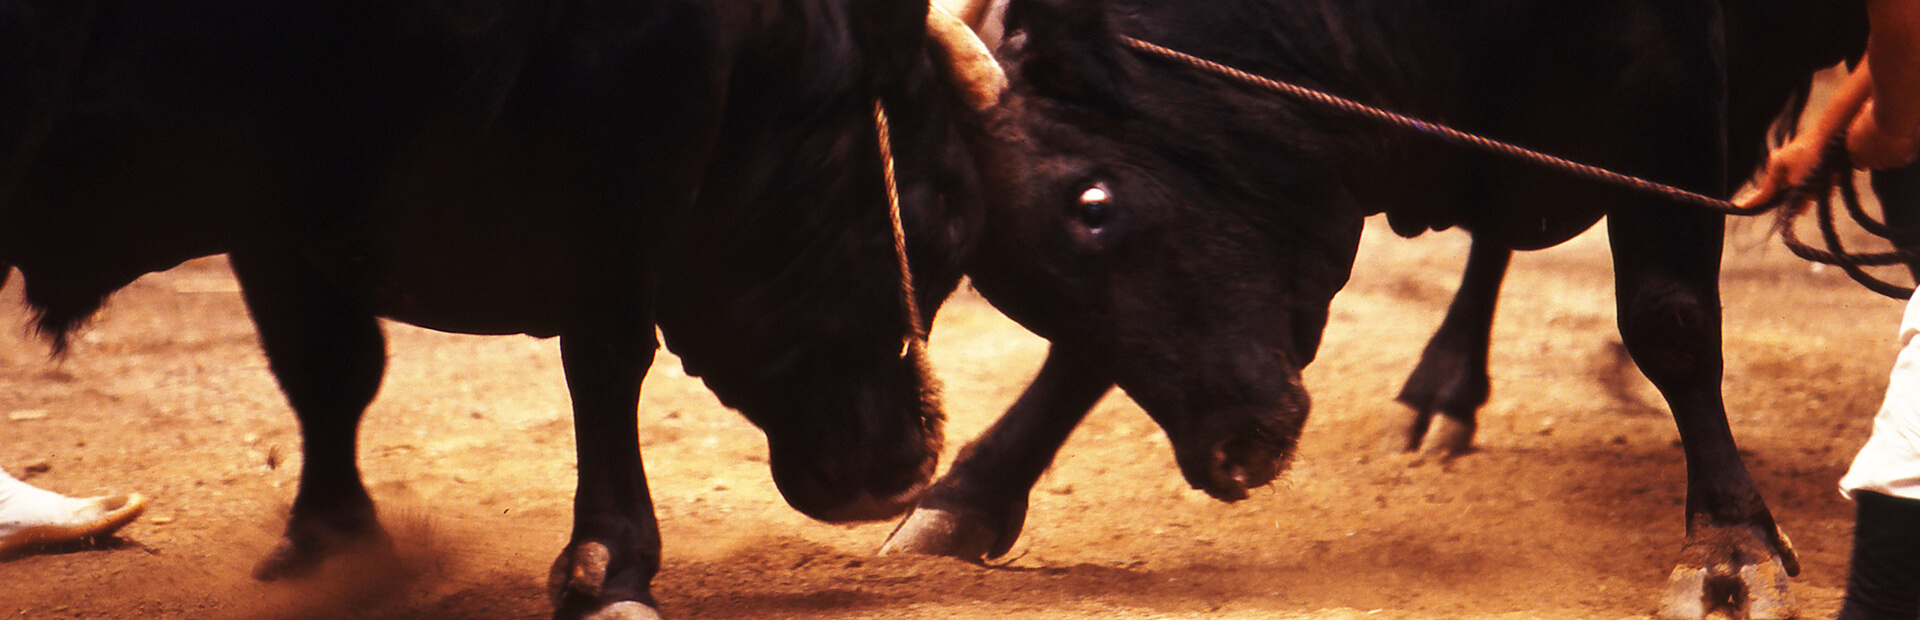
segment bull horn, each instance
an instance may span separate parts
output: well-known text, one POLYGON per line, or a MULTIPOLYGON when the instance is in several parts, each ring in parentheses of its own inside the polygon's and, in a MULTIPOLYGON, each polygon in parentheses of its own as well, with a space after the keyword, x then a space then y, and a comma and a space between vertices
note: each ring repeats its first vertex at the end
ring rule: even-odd
MULTIPOLYGON (((953 76, 964 102, 975 111, 984 111, 995 106, 1006 89, 1008 81, 1004 71, 975 32, 963 21, 937 2, 933 2, 929 8, 927 20, 928 33, 953 76)), ((966 10, 977 14, 980 9, 970 6, 966 10)))
POLYGON ((984 34, 984 23, 990 10, 994 4, 994 0, 932 0, 931 5, 946 10, 959 19, 978 34, 984 34))

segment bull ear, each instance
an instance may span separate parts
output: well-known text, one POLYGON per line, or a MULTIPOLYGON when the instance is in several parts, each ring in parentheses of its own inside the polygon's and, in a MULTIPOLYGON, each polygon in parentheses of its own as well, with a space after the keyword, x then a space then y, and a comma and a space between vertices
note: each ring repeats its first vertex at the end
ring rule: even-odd
POLYGON ((854 36, 866 54, 873 71, 872 77, 882 90, 891 90, 891 85, 908 73, 917 60, 924 57, 926 40, 925 34, 929 0, 851 0, 849 5, 854 36))
POLYGON ((1023 79, 1037 91, 1048 96, 1104 108, 1122 108, 1127 53, 1115 32, 1105 0, 1010 0, 1006 16, 1006 30, 1022 38, 1015 56, 1023 79))

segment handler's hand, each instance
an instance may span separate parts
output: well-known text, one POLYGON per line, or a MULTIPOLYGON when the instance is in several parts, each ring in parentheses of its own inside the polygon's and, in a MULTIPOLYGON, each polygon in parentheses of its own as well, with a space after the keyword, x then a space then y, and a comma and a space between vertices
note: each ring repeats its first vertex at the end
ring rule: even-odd
POLYGON ((1904 166, 1913 162, 1920 153, 1920 136, 1904 135, 1897 131, 1889 131, 1881 127, 1874 112, 1874 101, 1870 99, 1853 119, 1847 136, 1849 153, 1853 166, 1858 169, 1878 170, 1904 166))
POLYGON ((1756 192, 1735 199, 1737 206, 1748 209, 1767 203, 1805 180, 1818 164, 1821 153, 1820 144, 1814 140, 1796 139, 1770 152, 1764 175, 1760 178, 1756 192))

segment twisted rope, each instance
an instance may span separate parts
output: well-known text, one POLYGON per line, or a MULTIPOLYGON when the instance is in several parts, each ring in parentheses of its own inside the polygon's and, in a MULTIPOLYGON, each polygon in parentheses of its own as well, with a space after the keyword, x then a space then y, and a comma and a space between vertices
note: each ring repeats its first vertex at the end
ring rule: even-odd
POLYGON ((1914 288, 1891 285, 1864 272, 1860 267, 1908 264, 1920 259, 1920 253, 1909 247, 1892 252, 1862 254, 1846 252, 1832 220, 1832 196, 1837 190, 1851 217, 1870 233, 1898 243, 1897 231, 1867 215, 1861 205, 1846 155, 1844 134, 1824 150, 1822 161, 1802 184, 1765 203, 1744 208, 1732 202, 1645 179, 1570 160, 1383 109, 1318 90, 1242 71, 1236 68, 1124 35, 1121 42, 1137 50, 1252 86, 1294 97, 1351 115, 1359 116, 1429 135, 1446 142, 1542 165, 1595 180, 1640 190, 1725 215, 1752 216, 1778 209, 1776 225, 1789 249, 1802 259, 1841 267, 1852 278, 1876 293, 1902 299, 1912 295, 1914 288), (1794 222, 1812 206, 1817 215, 1825 250, 1803 243, 1794 231, 1794 222))
POLYGON ((1672 186, 1542 153, 1509 143, 1462 131, 1443 125, 1389 111, 1321 91, 1264 77, 1124 35, 1122 40, 1130 47, 1250 84, 1313 102, 1349 114, 1367 117, 1434 136, 1448 142, 1537 163, 1593 179, 1651 192, 1726 214, 1752 214, 1760 211, 1743 209, 1730 202, 1672 186))
POLYGON ((895 160, 892 154, 889 123, 884 104, 876 98, 874 108, 874 117, 880 156, 883 163, 883 175, 888 202, 894 250, 901 279, 901 287, 910 331, 903 344, 902 357, 916 350, 925 343, 927 336, 918 302, 906 246, 906 239, 901 211, 901 202, 896 179, 895 160))
POLYGON ((1805 260, 1839 267, 1853 280, 1876 293, 1898 299, 1908 299, 1915 288, 1894 285, 1865 272, 1861 267, 1913 264, 1920 256, 1914 248, 1901 248, 1891 252, 1857 253, 1847 251, 1840 237, 1833 213, 1833 196, 1837 192, 1854 222, 1870 233, 1898 244, 1898 231, 1868 215, 1861 206, 1846 147, 1844 131, 1823 149, 1820 162, 1804 181, 1768 207, 1780 206, 1775 226, 1779 231, 1783 242, 1793 254, 1805 260), (1797 218, 1808 210, 1815 210, 1817 226, 1826 249, 1816 248, 1801 241, 1793 226, 1797 218))

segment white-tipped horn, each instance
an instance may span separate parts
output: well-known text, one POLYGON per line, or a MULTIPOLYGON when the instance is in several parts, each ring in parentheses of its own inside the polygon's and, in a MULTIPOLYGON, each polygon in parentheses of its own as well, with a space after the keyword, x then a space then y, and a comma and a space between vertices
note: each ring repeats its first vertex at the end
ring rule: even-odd
MULTIPOLYGON (((967 105, 977 111, 983 111, 996 105, 1007 86, 1007 78, 1004 71, 978 36, 966 23, 935 1, 929 8, 927 22, 929 36, 934 42, 942 60, 946 62, 967 105)), ((979 11, 984 9, 969 6, 967 10, 979 11)), ((983 8, 985 3, 974 3, 983 8)))

